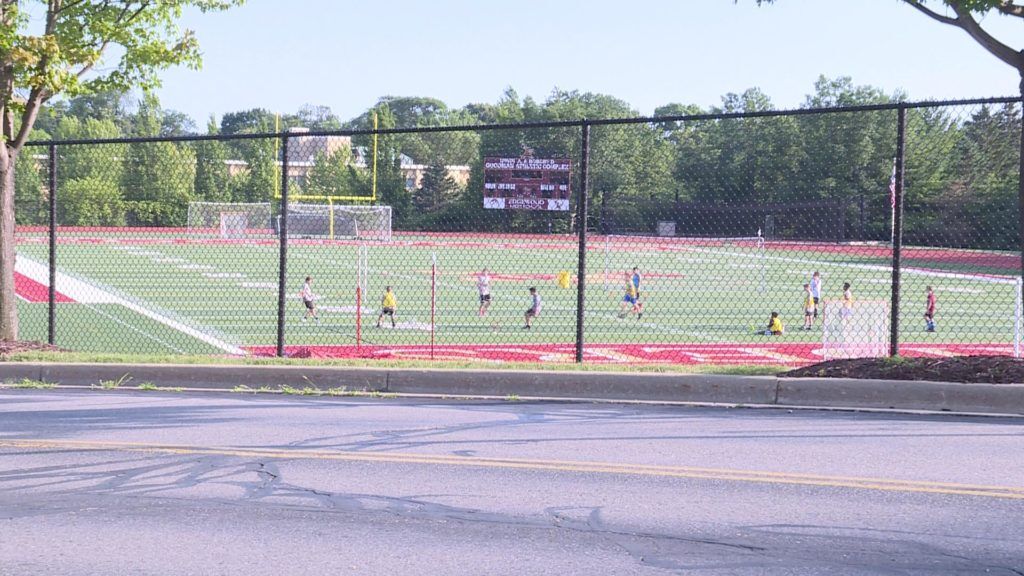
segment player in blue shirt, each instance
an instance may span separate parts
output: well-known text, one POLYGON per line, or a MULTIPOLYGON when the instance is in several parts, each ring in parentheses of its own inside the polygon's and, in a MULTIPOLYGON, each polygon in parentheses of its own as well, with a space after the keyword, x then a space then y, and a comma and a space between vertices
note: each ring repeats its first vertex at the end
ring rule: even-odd
POLYGON ((637 314, 638 321, 642 317, 643 309, 643 304, 641 300, 641 293, 640 289, 641 279, 641 275, 638 270, 638 267, 633 267, 631 280, 635 293, 635 297, 634 310, 637 314))

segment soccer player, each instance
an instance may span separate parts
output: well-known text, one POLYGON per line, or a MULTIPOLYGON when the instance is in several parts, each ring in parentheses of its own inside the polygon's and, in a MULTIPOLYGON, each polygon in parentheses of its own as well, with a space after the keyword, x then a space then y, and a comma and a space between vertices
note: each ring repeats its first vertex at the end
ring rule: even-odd
POLYGON ((843 292, 841 314, 841 318, 847 318, 851 316, 852 312, 854 299, 852 294, 850 282, 846 282, 843 286, 843 292))
POLYGON ((812 329, 813 319, 816 315, 817 307, 816 303, 811 291, 810 284, 805 283, 803 286, 804 292, 804 323, 802 329, 808 331, 812 329))
POLYGON ((936 310, 936 296, 931 286, 926 286, 926 309, 924 315, 926 322, 926 331, 930 332, 934 332, 936 331, 934 318, 936 310))
POLYGON ((385 315, 390 317, 392 328, 395 328, 395 314, 397 303, 394 293, 393 293, 390 285, 385 287, 385 292, 382 298, 381 306, 381 310, 376 323, 377 328, 381 328, 381 321, 385 315))
POLYGON ((529 292, 531 300, 530 303, 530 307, 525 313, 525 324, 523 329, 531 329, 532 319, 539 316, 541 310, 542 302, 541 298, 535 287, 530 287, 529 292))
POLYGON ((625 277, 624 288, 625 293, 622 301, 620 305, 620 309, 619 318, 625 318, 627 314, 627 310, 634 313, 638 313, 638 292, 631 276, 627 273, 625 277))
POLYGON ((315 301, 317 297, 312 290, 311 286, 312 280, 311 276, 307 276, 300 291, 300 296, 306 309, 305 313, 302 319, 303 323, 311 316, 317 324, 319 321, 315 305, 315 301))
POLYGON ((764 335, 780 335, 784 334, 784 326, 778 312, 773 311, 770 315, 769 321, 764 335))
POLYGON ((491 303, 490 284, 491 280, 487 268, 484 268, 479 274, 477 278, 477 285, 479 296, 479 300, 480 304, 478 314, 480 316, 485 316, 491 303))
POLYGON ((634 307, 637 314, 638 321, 642 317, 643 309, 643 304, 641 300, 640 284, 642 279, 637 267, 634 266, 632 270, 632 276, 631 280, 635 290, 635 294, 636 302, 634 307))
POLYGON ((822 288, 820 275, 818 271, 814 271, 810 283, 810 290, 814 305, 813 316, 816 320, 818 316, 818 310, 821 294, 821 288, 822 288))

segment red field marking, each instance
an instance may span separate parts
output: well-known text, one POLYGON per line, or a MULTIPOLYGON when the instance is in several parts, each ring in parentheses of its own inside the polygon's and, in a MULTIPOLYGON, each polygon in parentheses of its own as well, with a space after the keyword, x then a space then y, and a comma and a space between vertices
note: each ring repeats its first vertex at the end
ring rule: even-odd
MULTIPOLYGON (((504 274, 491 272, 490 276, 492 281, 529 281, 533 280, 546 281, 552 281, 557 278, 557 274, 536 273, 532 274, 504 274)), ((621 280, 626 272, 596 272, 587 274, 587 279, 592 281, 611 280, 621 280)), ((685 278, 685 274, 673 273, 647 273, 643 275, 644 280, 659 279, 680 279, 685 278)), ((475 283, 477 279, 477 272, 467 274, 455 273, 465 281, 475 283)), ((578 275, 571 274, 572 284, 577 283, 578 275)))
MULTIPOLYGON (((1014 270, 1020 270, 1020 254, 990 252, 952 248, 904 247, 902 256, 905 261, 910 260, 918 266, 957 264, 967 266, 1014 270)), ((853 256, 865 256, 882 259, 891 259, 892 255, 891 247, 883 246, 857 245, 845 244, 768 242, 765 247, 791 251, 805 251, 834 254, 845 254, 853 256)))
MULTIPOLYGON (((797 367, 822 361, 822 352, 819 344, 795 343, 752 343, 748 344, 588 344, 584 350, 584 362, 613 364, 624 363, 654 363, 692 365, 701 364, 730 365, 773 365, 787 367, 797 367)), ((575 357, 574 345, 548 344, 509 344, 505 345, 451 345, 435 346, 432 351, 429 345, 373 346, 288 346, 285 351, 287 356, 321 358, 407 359, 449 361, 470 359, 485 362, 573 362, 575 357)), ((901 345, 901 353, 906 356, 921 357, 938 357, 987 354, 1012 355, 1013 351, 1011 344, 953 344, 908 343, 901 345)), ((272 356, 276 354, 276 346, 253 346, 245 348, 252 354, 258 356, 272 356)))
MULTIPOLYGON (((58 243, 137 244, 197 244, 254 245, 277 244, 278 240, 269 229, 251 230, 252 235, 262 237, 253 239, 220 239, 212 232, 205 237, 196 237, 185 228, 113 227, 65 227, 58 227, 58 243)), ((576 248, 576 236, 569 235, 469 232, 430 232, 394 231, 389 245, 434 248, 478 248, 526 250, 548 249, 563 250, 576 248)), ((904 246, 902 258, 914 262, 916 267, 954 264, 1012 271, 1020 269, 1020 256, 1014 253, 963 249, 904 246)), ((728 239, 641 236, 635 237, 590 235, 589 249, 608 249, 614 251, 671 251, 697 247, 724 247, 736 241, 728 239)), ((891 247, 881 244, 841 244, 821 242, 767 241, 766 248, 776 250, 837 254, 884 259, 891 259, 891 247)), ((46 243, 48 230, 45 226, 19 226, 17 230, 17 243, 46 243)), ((357 245, 363 242, 354 240, 292 239, 288 242, 293 245, 357 245)))
MULTIPOLYGON (((49 290, 48 286, 38 282, 20 273, 15 272, 15 291, 18 296, 29 302, 37 303, 49 301, 49 290)), ((75 300, 57 291, 56 296, 56 302, 73 303, 75 300)))

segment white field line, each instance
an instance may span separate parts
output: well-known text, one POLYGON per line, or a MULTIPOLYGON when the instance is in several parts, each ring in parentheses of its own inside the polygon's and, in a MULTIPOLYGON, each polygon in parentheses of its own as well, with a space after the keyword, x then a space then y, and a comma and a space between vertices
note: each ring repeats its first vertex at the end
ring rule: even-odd
MULTIPOLYGON (((290 255, 289 258, 300 258, 308 260, 314 260, 320 263, 327 263, 346 270, 354 270, 350 263, 340 261, 330 258, 324 258, 313 255, 303 254, 290 255)), ((389 277, 395 277, 410 280, 429 285, 430 281, 430 274, 417 276, 387 271, 389 277)), ((451 289, 464 290, 475 294, 478 290, 473 286, 468 286, 464 284, 455 284, 441 280, 436 281, 437 287, 446 287, 451 289)), ((368 272, 373 272, 374 268, 368 268, 368 272)))
MULTIPOLYGON (((88 283, 58 272, 56 286, 58 291, 81 303, 90 304, 110 303, 122 306, 233 355, 246 355, 245 351, 222 340, 144 307, 117 296, 88 283)), ((28 277, 45 285, 49 284, 49 271, 47 266, 20 254, 16 266, 18 271, 28 277)))
MULTIPOLYGON (((886 272, 891 273, 891 266, 821 261, 797 258, 739 253, 697 248, 683 248, 683 250, 693 252, 732 256, 747 258, 769 260, 792 263, 808 264, 820 267, 828 266, 886 272)), ((902 274, 939 278, 957 279, 999 284, 1016 284, 1016 278, 992 276, 983 276, 959 273, 934 271, 912 268, 902 268, 902 274)))
POLYGON ((131 325, 124 321, 98 308, 91 304, 83 303, 83 305, 100 315, 108 318, 116 323, 121 325, 134 332, 174 351, 184 355, 185 351, 141 329, 131 325))

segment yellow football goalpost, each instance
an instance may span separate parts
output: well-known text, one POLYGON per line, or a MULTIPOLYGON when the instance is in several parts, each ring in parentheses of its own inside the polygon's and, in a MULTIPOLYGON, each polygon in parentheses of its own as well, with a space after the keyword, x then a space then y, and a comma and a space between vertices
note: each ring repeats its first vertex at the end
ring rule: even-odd
MULTIPOLYGON (((334 239, 334 214, 333 205, 335 201, 346 202, 375 202, 377 189, 378 123, 378 117, 375 111, 373 117, 373 136, 371 169, 372 175, 371 196, 317 195, 297 194, 289 195, 289 199, 300 200, 307 200, 326 201, 329 209, 329 238, 334 239)), ((276 160, 275 199, 281 199, 281 173, 283 164, 282 160, 276 160)), ((280 134, 280 114, 275 114, 275 132, 280 134)), ((279 139, 275 139, 275 159, 279 157, 279 139)))

